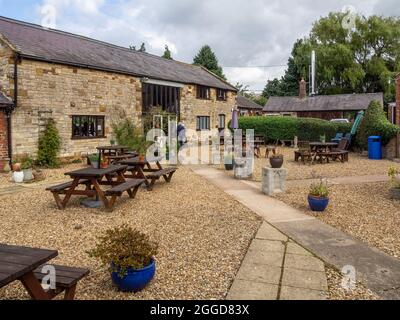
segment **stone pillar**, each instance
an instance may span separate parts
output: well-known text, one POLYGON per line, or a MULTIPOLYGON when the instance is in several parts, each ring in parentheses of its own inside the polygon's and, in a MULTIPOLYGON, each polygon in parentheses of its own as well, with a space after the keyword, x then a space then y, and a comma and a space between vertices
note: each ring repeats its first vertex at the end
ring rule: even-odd
POLYGON ((253 177, 254 163, 254 157, 251 157, 247 158, 235 158, 234 177, 239 180, 249 180, 253 177))
POLYGON ((1 109, 0 111, 0 171, 3 171, 5 165, 9 162, 8 153, 8 142, 7 131, 8 133, 7 117, 5 113, 1 109))
POLYGON ((277 193, 281 193, 286 191, 286 179, 287 173, 286 169, 275 169, 267 167, 262 169, 262 192, 268 196, 272 196, 277 193))

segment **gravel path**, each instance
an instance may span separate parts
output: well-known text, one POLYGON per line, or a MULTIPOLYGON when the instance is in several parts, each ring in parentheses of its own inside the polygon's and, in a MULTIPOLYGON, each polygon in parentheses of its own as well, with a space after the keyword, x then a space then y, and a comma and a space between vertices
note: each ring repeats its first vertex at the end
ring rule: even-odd
MULTIPOLYGON (((102 211, 85 209, 79 206, 79 199, 75 199, 65 211, 57 211, 51 194, 41 190, 0 197, 0 242, 10 244, 55 249, 59 249, 59 256, 55 262, 72 266, 91 268, 91 275, 79 284, 76 299, 224 299, 251 242, 261 223, 260 219, 252 212, 209 183, 186 168, 180 168, 170 185, 160 183, 153 192, 140 191, 136 200, 118 203, 113 213, 102 211), (97 261, 89 258, 86 252, 95 245, 96 237, 105 230, 123 223, 127 223, 149 234, 160 243, 160 252, 157 258, 158 269, 156 278, 146 290, 137 294, 126 294, 117 292, 112 286, 108 272, 102 269, 97 261)), ((21 285, 16 283, 0 290, 0 299, 24 299, 28 297, 21 285)), ((67 169, 51 173, 52 179, 59 180, 67 169)))
POLYGON ((330 187, 330 203, 325 213, 321 214, 315 214, 308 207, 307 198, 308 188, 304 187, 289 187, 285 194, 275 195, 278 199, 301 210, 305 213, 314 216, 335 227, 354 236, 359 239, 395 257, 400 258, 400 201, 391 199, 389 195, 389 189, 390 187, 388 183, 373 183, 371 184, 335 185, 330 187))

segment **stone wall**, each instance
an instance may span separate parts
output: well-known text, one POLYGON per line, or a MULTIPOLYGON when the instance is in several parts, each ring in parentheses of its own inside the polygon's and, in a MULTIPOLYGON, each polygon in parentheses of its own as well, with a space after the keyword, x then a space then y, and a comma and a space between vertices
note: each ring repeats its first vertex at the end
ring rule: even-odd
POLYGON ((399 75, 396 80, 396 124, 399 125, 400 125, 400 75, 399 75))
POLYGON ((54 119, 62 139, 61 156, 66 157, 71 157, 86 153, 94 152, 97 146, 107 144, 112 136, 112 122, 128 116, 138 123, 141 112, 141 81, 133 77, 80 68, 45 63, 24 59, 18 67, 19 84, 18 93, 18 104, 12 118, 13 132, 13 142, 14 154, 20 154, 27 153, 35 155, 37 151, 37 146, 41 125, 49 118, 54 119), (94 115, 105 116, 105 130, 106 138, 74 140, 72 138, 72 115, 94 115))
POLYGON ((7 119, 5 113, 0 110, 0 173, 4 168, 4 167, 8 161, 8 150, 7 129, 7 119))

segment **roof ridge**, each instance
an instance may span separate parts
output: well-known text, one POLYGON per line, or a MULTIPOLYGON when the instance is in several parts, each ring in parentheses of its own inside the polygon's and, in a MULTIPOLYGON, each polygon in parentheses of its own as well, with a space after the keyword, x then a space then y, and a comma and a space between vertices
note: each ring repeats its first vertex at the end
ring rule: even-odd
MULTIPOLYGON (((0 15, 0 20, 8 21, 9 22, 18 24, 48 32, 58 33, 64 35, 69 36, 83 40, 104 45, 113 48, 119 49, 133 54, 146 55, 166 62, 183 64, 195 68, 202 68, 201 66, 195 65, 185 62, 177 60, 164 58, 160 56, 151 53, 138 51, 118 45, 114 44, 101 40, 96 39, 66 31, 58 29, 48 28, 42 26, 38 24, 33 23, 1 16, 0 15)), ((212 73, 216 77, 220 80, 226 83, 226 81, 219 78, 219 77, 212 73)), ((233 85, 227 83, 231 86, 233 85)))

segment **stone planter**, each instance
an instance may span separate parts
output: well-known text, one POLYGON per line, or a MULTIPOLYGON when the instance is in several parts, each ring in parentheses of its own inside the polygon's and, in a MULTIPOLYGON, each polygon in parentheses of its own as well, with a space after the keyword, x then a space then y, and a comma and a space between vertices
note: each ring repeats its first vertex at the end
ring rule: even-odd
POLYGON ((400 200, 400 188, 391 188, 390 190, 390 194, 392 199, 400 200))
POLYGON ((24 175, 23 171, 14 171, 13 174, 13 181, 16 183, 23 183, 24 179, 24 175))
POLYGON ((30 169, 24 169, 23 171, 24 177, 24 181, 27 182, 34 180, 34 178, 32 168, 28 168, 30 169))

